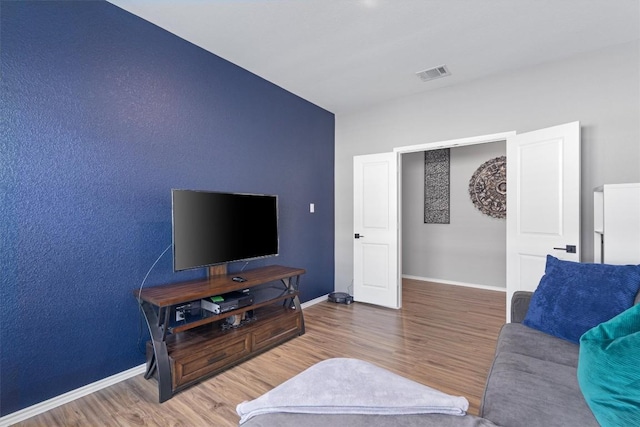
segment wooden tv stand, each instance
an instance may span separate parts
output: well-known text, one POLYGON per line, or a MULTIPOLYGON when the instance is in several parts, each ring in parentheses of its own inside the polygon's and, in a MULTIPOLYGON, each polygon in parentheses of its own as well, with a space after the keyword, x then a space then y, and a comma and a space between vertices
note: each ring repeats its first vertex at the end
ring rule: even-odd
POLYGON ((163 402, 169 399, 177 392, 185 388, 297 336, 304 334, 305 329, 298 288, 301 275, 305 273, 304 269, 273 265, 231 274, 219 271, 205 279, 158 286, 133 291, 144 313, 151 337, 147 345, 147 370, 144 378, 156 377, 158 381, 159 401, 163 402), (219 314, 198 307, 201 299, 247 289, 254 296, 253 304, 219 314), (196 309, 185 310, 185 306, 195 302, 196 309), (247 281, 237 282, 231 279, 239 275, 247 281), (242 319, 241 325, 232 325, 242 319))

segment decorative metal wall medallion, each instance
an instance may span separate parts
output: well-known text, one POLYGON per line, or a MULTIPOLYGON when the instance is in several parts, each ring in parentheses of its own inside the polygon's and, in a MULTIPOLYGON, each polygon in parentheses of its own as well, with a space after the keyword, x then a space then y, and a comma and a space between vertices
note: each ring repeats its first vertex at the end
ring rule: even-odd
POLYGON ((469 182, 469 194, 474 206, 486 215, 496 218, 506 218, 506 156, 501 156, 484 162, 473 174, 469 182))

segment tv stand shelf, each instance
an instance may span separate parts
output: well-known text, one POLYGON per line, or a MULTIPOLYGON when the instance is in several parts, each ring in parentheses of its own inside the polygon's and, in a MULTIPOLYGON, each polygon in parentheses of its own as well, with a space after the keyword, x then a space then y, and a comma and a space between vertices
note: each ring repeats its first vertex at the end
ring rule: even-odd
POLYGON ((240 283, 232 280, 238 273, 211 276, 205 279, 164 285, 133 291, 144 313, 151 337, 147 345, 147 371, 144 378, 156 377, 158 381, 159 401, 164 402, 173 396, 176 392, 297 336, 304 334, 304 321, 298 294, 300 276, 305 273, 304 269, 273 265, 245 271, 240 274, 247 280, 240 283), (180 320, 175 319, 175 308, 185 304, 213 296, 246 289, 254 296, 253 304, 223 313, 217 314, 198 308, 180 320), (227 319, 243 318, 239 326, 231 326, 227 319))

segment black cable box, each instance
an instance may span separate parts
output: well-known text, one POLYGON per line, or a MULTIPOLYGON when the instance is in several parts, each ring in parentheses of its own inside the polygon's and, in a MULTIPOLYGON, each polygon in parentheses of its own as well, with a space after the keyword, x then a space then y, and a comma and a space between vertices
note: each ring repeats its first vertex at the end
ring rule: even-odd
POLYGON ((249 293, 235 291, 215 297, 211 297, 203 299, 201 301, 202 308, 217 314, 223 313, 254 304, 254 297, 249 293))

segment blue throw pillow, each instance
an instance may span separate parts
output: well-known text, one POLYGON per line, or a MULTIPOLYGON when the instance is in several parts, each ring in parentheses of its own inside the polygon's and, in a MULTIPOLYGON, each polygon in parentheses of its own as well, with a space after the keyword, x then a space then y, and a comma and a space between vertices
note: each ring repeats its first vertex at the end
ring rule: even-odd
POLYGON ((587 331, 581 338, 577 373, 579 385, 585 399, 598 422, 602 427, 615 426, 640 426, 640 305, 636 305, 610 320, 587 331))
POLYGON ((526 325, 557 337, 562 338, 577 344, 581 335, 595 326, 608 320, 631 307, 640 287, 640 265, 621 265, 593 264, 564 261, 547 255, 545 273, 531 299, 528 311, 523 322, 526 325))

